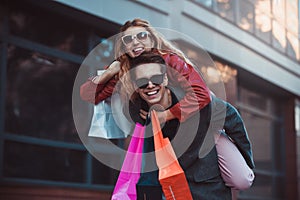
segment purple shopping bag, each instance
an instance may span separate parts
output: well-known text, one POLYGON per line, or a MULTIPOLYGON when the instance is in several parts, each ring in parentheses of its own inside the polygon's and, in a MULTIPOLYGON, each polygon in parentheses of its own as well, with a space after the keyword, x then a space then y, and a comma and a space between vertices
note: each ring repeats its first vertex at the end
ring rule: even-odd
POLYGON ((142 162, 142 158, 144 138, 145 127, 138 123, 137 122, 129 145, 123 164, 117 181, 114 189, 113 194, 111 200, 136 200, 137 196, 136 191, 136 184, 140 177, 141 168, 142 162))

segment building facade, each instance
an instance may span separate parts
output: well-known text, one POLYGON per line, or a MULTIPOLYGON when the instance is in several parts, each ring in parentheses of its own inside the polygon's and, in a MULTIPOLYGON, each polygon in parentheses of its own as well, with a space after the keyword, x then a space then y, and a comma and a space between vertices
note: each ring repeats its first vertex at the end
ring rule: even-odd
MULTIPOLYGON (((222 82, 226 94, 224 98, 238 108, 245 122, 252 145, 254 155, 256 180, 249 190, 238 192, 238 199, 276 200, 295 199, 300 198, 300 101, 299 2, 295 0, 148 0, 133 1, 119 0, 109 1, 99 0, 81 1, 67 0, 45 1, 23 0, 25 1, 1 1, 0 6, 0 124, 0 199, 109 199, 119 172, 98 161, 84 146, 78 133, 87 131, 89 124, 82 120, 81 131, 76 127, 73 118, 85 117, 72 110, 72 98, 78 89, 73 82, 83 83, 89 75, 95 74, 95 71, 81 65, 91 50, 106 39, 118 33, 119 28, 125 21, 137 18, 147 19, 154 27, 176 31, 181 37, 165 36, 185 52, 194 63, 201 63, 201 56, 208 53, 214 62, 214 66, 205 63, 199 67, 211 89, 218 94, 216 85, 222 82), (78 71, 83 72, 87 77, 77 77, 78 71), (213 77, 217 72, 218 78, 213 77)), ((110 44, 106 44, 96 58, 104 63, 113 52, 110 44)), ((85 102, 79 102, 83 109, 89 107, 85 102)), ((103 152, 114 157, 116 152, 103 152)), ((123 145, 122 141, 112 141, 117 145, 123 145)))

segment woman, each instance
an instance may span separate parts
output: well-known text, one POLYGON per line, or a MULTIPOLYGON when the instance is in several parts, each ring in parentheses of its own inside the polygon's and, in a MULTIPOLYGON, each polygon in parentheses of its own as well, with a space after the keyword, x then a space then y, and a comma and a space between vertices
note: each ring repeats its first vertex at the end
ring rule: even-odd
MULTIPOLYGON (((181 122, 183 122, 197 112, 208 105, 211 101, 210 92, 202 78, 193 66, 193 64, 185 57, 183 53, 162 37, 156 30, 152 28, 148 22, 140 19, 135 19, 125 23, 120 30, 120 37, 117 37, 115 45, 115 56, 116 60, 106 68, 107 70, 100 76, 91 77, 80 87, 80 93, 83 100, 96 104, 112 95, 114 89, 118 81, 121 81, 123 87, 127 89, 119 91, 123 93, 123 96, 130 96, 134 90, 128 82, 128 76, 124 76, 130 69, 129 60, 138 56, 145 52, 152 52, 162 56, 167 66, 167 73, 169 80, 169 84, 183 89, 185 96, 177 103, 168 109, 157 113, 160 122, 169 121, 173 119, 177 119, 181 122)), ((245 178, 242 174, 232 180, 230 174, 226 174, 225 170, 230 169, 230 163, 227 163, 227 167, 220 166, 224 178, 228 186, 238 189, 245 189, 251 186, 254 176, 250 178, 245 178), (241 186, 239 179, 247 183, 241 186)), ((222 146, 228 144, 228 139, 224 137, 219 137, 216 145, 220 150, 222 146)), ((254 168, 252 157, 252 153, 250 151, 249 155, 243 155, 249 167, 254 168)), ((140 109, 140 116, 144 119, 146 119, 147 112, 140 109)), ((250 143, 247 139, 247 132, 240 132, 247 143, 250 143)), ((232 131, 229 125, 226 130, 226 134, 236 131, 232 131)), ((228 106, 229 110, 232 110, 232 107, 228 106)), ((237 112, 233 112, 235 117, 237 112)), ((224 166, 224 162, 221 164, 224 166)))
MULTIPOLYGON (((126 22, 120 29, 120 37, 116 38, 115 51, 115 56, 116 60, 111 65, 107 67, 106 73, 100 76, 93 77, 81 86, 81 90, 80 90, 82 99, 96 104, 105 99, 111 95, 117 82, 120 81, 126 83, 126 76, 122 76, 127 73, 130 68, 128 59, 139 56, 142 53, 146 51, 152 51, 159 54, 164 58, 166 62, 173 70, 168 70, 168 76, 171 78, 170 82, 176 85, 180 84, 186 95, 180 102, 164 112, 161 112, 157 115, 161 122, 170 120, 176 118, 181 121, 185 121, 190 116, 207 105, 211 101, 210 92, 202 78, 182 52, 177 49, 150 26, 148 22, 140 19, 134 19, 136 20, 126 22)), ((140 112, 144 119, 145 117, 145 112, 140 112)), ((126 88, 129 93, 134 89, 126 88)), ((124 87, 130 87, 130 85, 124 85, 124 87)))

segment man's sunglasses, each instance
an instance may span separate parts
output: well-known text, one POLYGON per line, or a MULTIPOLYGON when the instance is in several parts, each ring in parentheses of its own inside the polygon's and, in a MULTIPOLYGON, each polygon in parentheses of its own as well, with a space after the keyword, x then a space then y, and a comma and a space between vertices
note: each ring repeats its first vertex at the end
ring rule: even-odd
POLYGON ((150 32, 144 31, 142 32, 140 32, 135 35, 125 35, 121 38, 123 42, 126 45, 130 45, 128 44, 132 43, 135 38, 140 41, 143 41, 147 39, 150 34, 148 33, 150 32))
POLYGON ((136 80, 135 82, 138 88, 143 89, 147 88, 147 85, 148 87, 150 80, 151 82, 151 83, 155 85, 159 85, 163 83, 164 77, 165 74, 162 74, 158 75, 153 75, 150 79, 146 78, 141 78, 136 80))

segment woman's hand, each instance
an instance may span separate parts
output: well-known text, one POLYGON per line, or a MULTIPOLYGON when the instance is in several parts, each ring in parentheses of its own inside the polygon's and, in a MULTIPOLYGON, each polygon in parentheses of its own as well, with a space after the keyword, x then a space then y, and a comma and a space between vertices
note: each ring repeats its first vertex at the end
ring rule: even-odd
POLYGON ((117 74, 119 73, 120 69, 120 63, 119 61, 115 61, 113 62, 112 62, 110 66, 100 75, 96 76, 92 79, 92 82, 96 84, 103 84, 107 82, 117 74))
MULTIPOLYGON (((164 110, 166 111, 157 111, 157 116, 160 123, 161 124, 165 123, 165 122, 175 118, 175 116, 168 110, 164 110)), ((146 120, 148 114, 149 113, 145 111, 141 109, 140 109, 140 115, 142 119, 146 120)))

